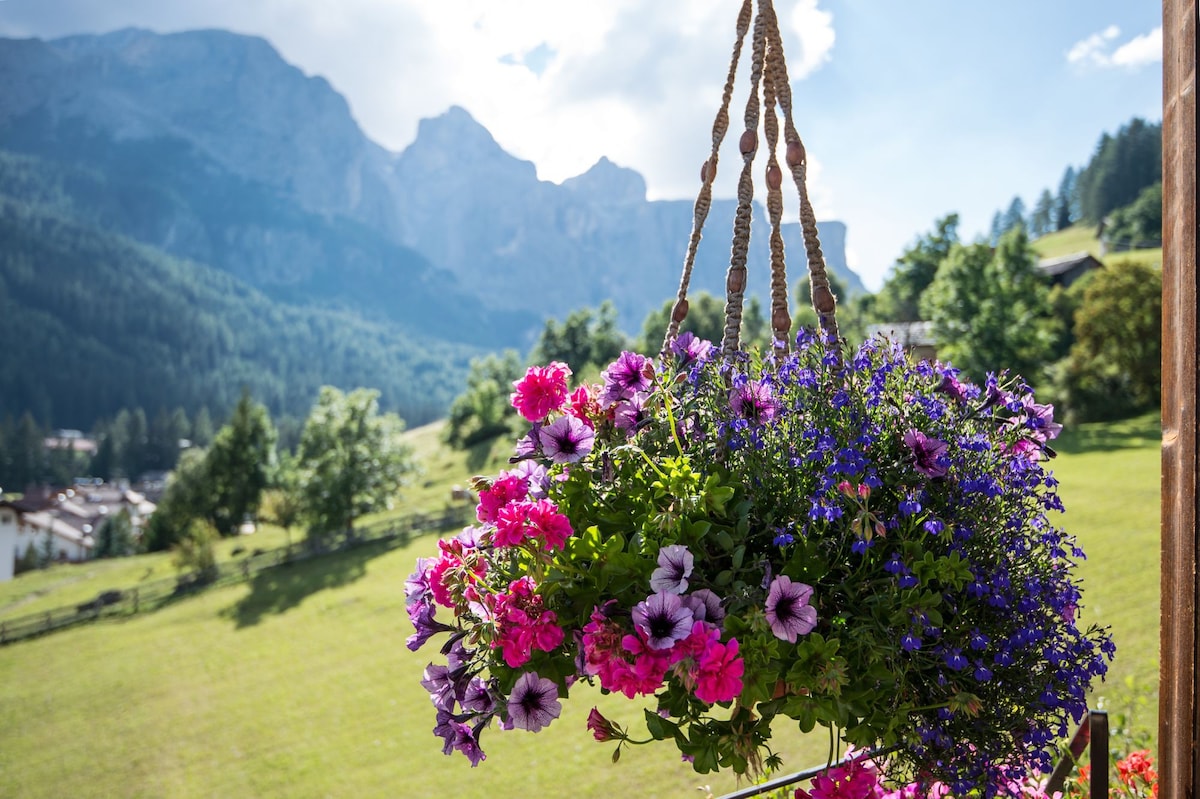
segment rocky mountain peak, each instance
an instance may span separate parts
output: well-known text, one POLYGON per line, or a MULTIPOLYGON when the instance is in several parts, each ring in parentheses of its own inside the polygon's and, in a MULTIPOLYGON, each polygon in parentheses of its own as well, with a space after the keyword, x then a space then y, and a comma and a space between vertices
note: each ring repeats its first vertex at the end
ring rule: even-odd
POLYGON ((588 201, 601 204, 641 203, 646 201, 646 183, 641 174, 632 169, 620 167, 603 155, 589 170, 582 174, 563 182, 562 186, 582 196, 588 201))

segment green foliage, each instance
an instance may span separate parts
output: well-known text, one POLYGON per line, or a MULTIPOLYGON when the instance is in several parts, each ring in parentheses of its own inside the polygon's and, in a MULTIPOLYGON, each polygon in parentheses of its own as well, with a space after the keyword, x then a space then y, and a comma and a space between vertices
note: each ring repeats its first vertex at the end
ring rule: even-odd
POLYGON ((1095 421, 1122 418, 1159 405, 1161 381, 1162 274, 1160 270, 1136 262, 1116 261, 1094 275, 1083 288, 1074 324, 1075 340, 1068 357, 1058 370, 1057 378, 1072 417, 1082 421, 1095 421))
POLYGON ((136 552, 136 544, 133 534, 132 524, 127 510, 123 509, 116 514, 108 516, 101 524, 95 535, 95 544, 92 555, 96 558, 104 558, 128 556, 136 552))
POLYGON ((275 447, 276 435, 266 408, 256 403, 244 392, 229 422, 217 434, 205 457, 205 470, 208 484, 209 510, 206 516, 220 535, 236 534, 239 524, 256 512, 262 493, 271 482, 276 462, 275 447))
POLYGON ((1054 199, 1049 190, 1044 189, 1030 215, 1028 223, 1028 229, 1031 236, 1035 238, 1058 229, 1054 225, 1054 199))
MULTIPOLYGON (((708 340, 719 346, 723 340, 725 325, 725 300, 702 290, 689 298, 688 313, 680 327, 680 332, 690 331, 699 338, 708 340)), ((656 355, 662 347, 664 337, 668 329, 671 313, 675 300, 666 300, 660 308, 649 313, 643 323, 641 336, 636 345, 636 351, 645 354, 656 355)), ((762 346, 769 343, 770 330, 759 299, 752 296, 744 304, 740 335, 743 348, 762 346)))
POLYGON ((208 475, 205 453, 200 450, 191 449, 183 453, 177 466, 171 475, 156 510, 149 520, 144 532, 144 543, 147 551, 160 551, 172 548, 186 533, 192 521, 207 518, 210 510, 208 475))
POLYGON ((263 495, 260 517, 283 528, 290 544, 291 529, 300 523, 303 517, 304 507, 300 483, 300 473, 294 457, 286 452, 280 455, 272 486, 263 495))
MULTIPOLYGON (((478 769, 428 750, 428 725, 407 722, 430 713, 429 693, 419 683, 429 658, 406 653, 402 639, 414 631, 398 604, 397 586, 412 572, 413 560, 437 555, 436 539, 416 538, 410 545, 381 553, 363 571, 359 549, 277 569, 276 580, 220 588, 123 622, 84 626, 4 649, 0 658, 0 705, 10 714, 0 731, 0 767, 13 794, 30 799, 57 799, 58 796, 444 796, 487 799, 531 793, 557 797, 570 784, 573 797, 708 795, 695 789, 705 782, 715 796, 746 787, 728 773, 698 780, 689 764, 653 746, 624 752, 618 768, 610 766, 611 746, 546 733, 484 736, 490 759, 478 769), (287 612, 247 628, 233 623, 228 610, 249 596, 264 603, 287 603, 287 612), (110 741, 111 768, 96 769, 95 740, 110 741), (168 762, 145 758, 145 741, 178 755, 168 762), (127 701, 130 673, 138 676, 139 702, 127 701), (227 746, 223 756, 211 747, 215 735, 227 746), (104 668, 79 669, 79 662, 106 664, 104 668), (288 723, 280 723, 280 707, 288 708, 288 723), (198 715, 195 698, 206 696, 198 715)), ((1087 596, 1083 616, 1112 625, 1120 654, 1089 705, 1108 708, 1115 740, 1124 724, 1124 688, 1128 676, 1150 693, 1149 705, 1136 711, 1136 726, 1154 734, 1157 700, 1159 423, 1157 418, 1066 428, 1053 464, 1072 530, 1085 531, 1088 559, 1081 566, 1087 596)), ((151 580, 170 572, 165 557, 159 553, 91 563, 85 570, 67 565, 0 584, 0 611, 9 617, 92 599, 101 590, 134 585, 151 571, 151 580)), ((642 711, 622 712, 628 701, 619 694, 604 696, 580 683, 563 704, 562 730, 582 729, 594 705, 608 718, 638 730, 644 722, 642 711)), ((780 729, 771 740, 789 764, 823 764, 828 736, 780 729)), ((446 490, 473 472, 461 466, 461 454, 436 450, 436 435, 429 431, 430 459, 460 458, 458 473, 443 479, 446 490)))
POLYGON ((954 246, 959 243, 958 229, 959 217, 955 212, 936 220, 934 230, 919 237, 917 241, 905 251, 897 261, 870 309, 870 315, 877 322, 909 322, 922 320, 921 309, 921 297, 933 281, 941 264, 946 260, 954 246))
POLYGON ((1110 249, 1121 250, 1162 246, 1162 183, 1158 182, 1143 190, 1132 204, 1111 212, 1104 230, 1103 237, 1110 249))
POLYGON ((182 573, 187 573, 192 581, 200 583, 210 582, 216 578, 218 570, 214 545, 219 537, 216 530, 206 521, 199 519, 192 519, 188 524, 182 537, 176 546, 173 562, 177 570, 182 573))
POLYGON ((47 433, 29 412, 24 412, 16 423, 10 415, 0 420, 0 485, 8 490, 23 490, 27 485, 45 481, 49 473, 49 464, 43 442, 47 433))
POLYGON ((563 323, 553 319, 548 319, 531 356, 531 360, 536 363, 562 362, 568 364, 576 374, 582 374, 590 368, 597 370, 614 360, 627 346, 626 338, 617 327, 617 312, 613 303, 606 299, 597 309, 583 308, 571 312, 563 323))
MULTIPOLYGON (((0 341, 22 343, 0 350, 0 417, 31 412, 35 418, 66 427, 92 429, 99 420, 116 416, 121 409, 181 409, 194 415, 207 406, 222 415, 236 403, 243 386, 274 412, 302 416, 321 385, 372 386, 380 391, 382 406, 421 422, 439 417, 454 396, 476 349, 439 342, 386 321, 368 321, 341 310, 299 307, 276 302, 228 275, 204 265, 181 261, 111 233, 87 227, 41 207, 0 198, 0 341)), ((139 431, 129 430, 127 462, 146 469, 149 422, 139 431)))
POLYGON ((452 402, 442 437, 444 442, 455 448, 464 449, 513 431, 514 414, 509 399, 514 381, 520 379, 524 371, 516 351, 509 350, 501 355, 492 354, 473 360, 467 378, 467 389, 452 402))
POLYGON ((981 382, 988 372, 1007 369, 1022 376, 1032 385, 1037 385, 1052 342, 1047 325, 1049 288, 1043 275, 1037 270, 1035 253, 1031 250, 1024 226, 1004 234, 995 252, 985 243, 954 246, 922 300, 922 309, 932 323, 939 346, 939 358, 953 363, 974 381, 981 382))
POLYGON ((1162 180, 1162 124, 1149 124, 1137 117, 1119 129, 1116 135, 1103 134, 1089 163, 1078 176, 1078 187, 1081 217, 1094 224, 1104 219, 1110 212, 1134 202, 1142 190, 1162 180))
POLYGON ((405 425, 397 415, 379 413, 377 390, 358 389, 347 394, 327 385, 322 389, 304 427, 298 454, 301 488, 310 537, 315 541, 340 533, 352 534, 354 520, 362 514, 390 506, 405 477, 414 470, 410 451, 400 438, 405 425))
POLYGON ((1061 179, 1055 199, 1054 214, 1054 231, 1060 231, 1066 229, 1076 222, 1080 217, 1078 184, 1076 171, 1073 166, 1068 166, 1061 179))

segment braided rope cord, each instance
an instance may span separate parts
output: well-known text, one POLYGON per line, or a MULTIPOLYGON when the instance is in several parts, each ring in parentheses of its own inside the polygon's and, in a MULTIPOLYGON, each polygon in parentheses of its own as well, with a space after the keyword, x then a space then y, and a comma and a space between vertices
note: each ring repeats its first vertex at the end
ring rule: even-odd
POLYGON ((778 61, 781 55, 768 38, 765 55, 763 86, 764 112, 764 131, 767 144, 767 163, 765 171, 765 180, 767 187, 767 207, 771 229, 769 239, 771 278, 771 324, 773 345, 777 356, 782 357, 788 353, 791 322, 789 310, 786 265, 781 227, 783 210, 782 188, 782 175, 776 156, 779 133, 779 124, 775 113, 776 95, 775 83, 779 78, 778 61))
POLYGON ((726 280, 725 326, 721 351, 729 359, 738 348, 747 271, 746 267, 753 207, 753 186, 752 167, 757 148, 757 131, 760 115, 760 84, 762 76, 766 36, 766 3, 760 2, 754 25, 750 79, 751 87, 744 115, 745 129, 738 144, 743 158, 743 167, 739 178, 737 194, 738 202, 734 221, 730 263, 726 280))
POLYGON ((737 66, 741 58, 742 46, 752 18, 752 0, 744 0, 737 20, 735 41, 728 74, 723 91, 721 105, 713 124, 712 135, 712 150, 709 158, 704 163, 701 170, 701 188, 694 205, 693 226, 688 245, 676 301, 672 308, 669 324, 662 346, 661 353, 665 353, 678 334, 680 326, 688 314, 688 303, 687 294, 704 223, 711 207, 712 197, 712 186, 716 175, 720 148, 729 125, 729 109, 735 84, 737 66))
POLYGON ((806 187, 807 166, 805 149, 793 123, 791 89, 789 84, 778 21, 770 0, 760 0, 765 14, 769 17, 768 30, 772 53, 773 83, 785 126, 786 154, 785 159, 790 169, 799 197, 799 214, 807 258, 813 307, 818 317, 819 327, 831 352, 840 353, 838 328, 835 315, 836 301, 831 289, 819 240, 815 216, 806 187))

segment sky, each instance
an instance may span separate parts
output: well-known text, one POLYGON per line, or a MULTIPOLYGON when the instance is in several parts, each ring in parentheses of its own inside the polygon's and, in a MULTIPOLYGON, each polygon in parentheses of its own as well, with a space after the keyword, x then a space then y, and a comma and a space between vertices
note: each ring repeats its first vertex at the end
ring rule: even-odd
MULTIPOLYGON (((870 290, 878 289, 898 256, 944 214, 960 213, 960 235, 969 240, 988 231, 993 214, 1019 195, 1031 207, 1043 189, 1055 191, 1066 167, 1086 164, 1100 137, 1135 118, 1162 120, 1161 5, 1157 0, 1021 0, 966 2, 958 0, 776 0, 794 96, 795 121, 810 159, 810 194, 819 219, 846 222, 848 260, 870 290)), ((0 0, 0 36, 47 38, 134 26, 161 32, 217 27, 264 37, 291 63, 310 75, 322 75, 344 95, 366 135, 390 150, 401 151, 416 138, 418 121, 462 105, 512 154, 535 163, 540 179, 557 182, 584 172, 603 156, 646 177, 649 199, 694 199, 732 49, 737 0, 0 0)), ((738 121, 723 152, 717 194, 734 197, 738 121)), ((734 118, 738 120, 748 92, 748 67, 743 64, 733 99, 734 118)))

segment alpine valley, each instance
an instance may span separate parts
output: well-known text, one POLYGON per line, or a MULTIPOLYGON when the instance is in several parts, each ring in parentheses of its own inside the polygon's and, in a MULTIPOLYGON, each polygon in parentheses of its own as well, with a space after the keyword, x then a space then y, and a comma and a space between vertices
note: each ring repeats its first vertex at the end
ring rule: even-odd
MULTIPOLYGON (((215 30, 161 35, 131 28, 104 35, 0 41, 0 257, 0 416, 30 411, 44 423, 84 429, 124 407, 228 410, 244 387, 274 412, 303 416, 321 384, 380 389, 382 406, 416 425, 439 417, 462 387, 470 358, 510 347, 527 353, 547 319, 612 299, 624 331, 635 335, 647 313, 673 295, 692 219, 692 200, 647 201, 643 177, 602 157, 588 172, 559 184, 538 180, 534 164, 506 154, 486 129, 458 106, 421 123, 414 143, 396 154, 367 139, 334 87, 286 63, 266 40, 215 30)), ((721 294, 729 248, 718 246, 733 217, 734 200, 715 202, 696 267, 692 290, 721 294)), ((844 225, 825 221, 819 231, 831 269, 850 292, 863 290, 860 279, 844 265, 844 225)), ((798 224, 784 230, 794 275, 804 268, 798 224)), ((758 235, 751 249, 751 274, 766 274, 766 241, 758 235)))

